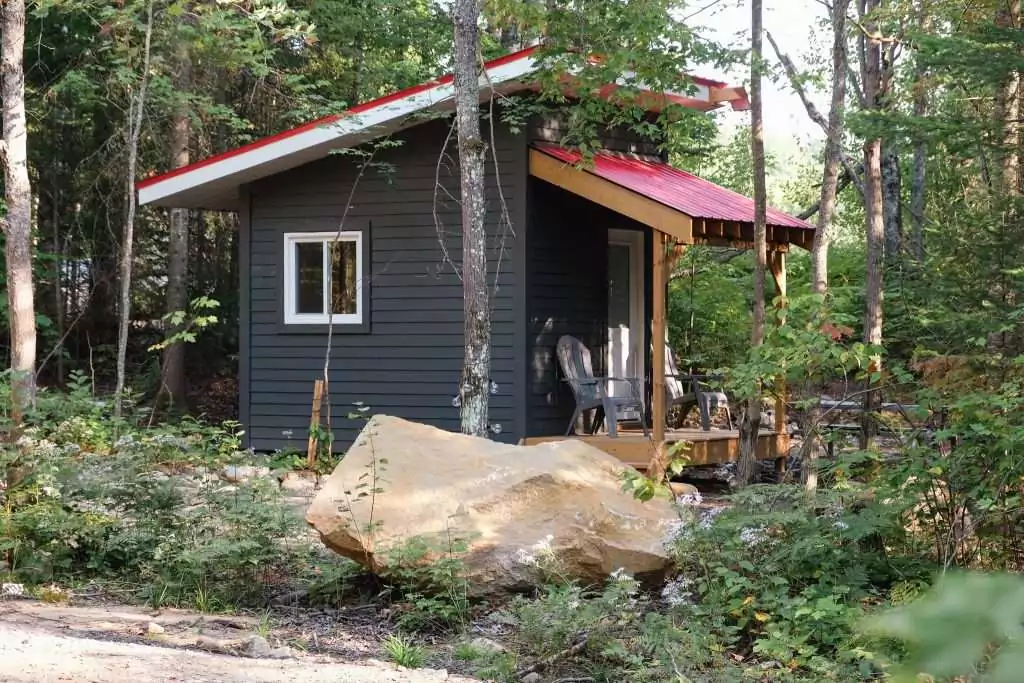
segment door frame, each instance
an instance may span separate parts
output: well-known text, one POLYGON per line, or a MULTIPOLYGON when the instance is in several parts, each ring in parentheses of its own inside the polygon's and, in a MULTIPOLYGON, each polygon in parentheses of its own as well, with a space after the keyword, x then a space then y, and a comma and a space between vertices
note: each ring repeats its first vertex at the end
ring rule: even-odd
MULTIPOLYGON (((634 374, 642 381, 645 371, 645 362, 644 343, 647 336, 645 326, 645 299, 644 292, 645 270, 644 231, 640 230, 610 229, 608 231, 608 245, 627 246, 630 251, 630 280, 629 284, 630 296, 630 351, 634 360, 634 374)), ((610 340, 606 339, 606 346, 610 340)))

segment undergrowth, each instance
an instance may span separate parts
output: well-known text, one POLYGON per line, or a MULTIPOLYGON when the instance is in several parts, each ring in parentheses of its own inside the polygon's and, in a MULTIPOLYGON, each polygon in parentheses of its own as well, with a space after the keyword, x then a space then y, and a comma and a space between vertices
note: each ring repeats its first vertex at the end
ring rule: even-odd
POLYGON ((149 414, 139 409, 120 421, 112 416, 112 403, 94 396, 87 382, 78 377, 65 395, 41 391, 37 410, 30 415, 17 443, 0 448, 0 469, 5 487, 0 492, 0 573, 26 585, 103 583, 156 605, 181 605, 212 612, 265 603, 276 595, 291 591, 298 580, 316 584, 325 571, 338 573, 341 560, 314 555, 298 515, 285 507, 277 482, 263 476, 231 484, 219 476, 225 465, 255 463, 252 453, 241 450, 238 424, 208 425, 188 417, 173 424, 149 424, 149 414))

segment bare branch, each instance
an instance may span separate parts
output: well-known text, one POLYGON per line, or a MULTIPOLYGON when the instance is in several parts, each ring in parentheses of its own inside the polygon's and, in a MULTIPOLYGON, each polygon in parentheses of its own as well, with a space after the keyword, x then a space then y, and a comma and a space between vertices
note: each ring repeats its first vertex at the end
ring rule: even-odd
POLYGON ((801 100, 809 117, 827 134, 828 130, 828 124, 826 119, 809 98, 800 80, 798 71, 789 56, 781 51, 771 33, 766 31, 767 37, 776 55, 782 64, 789 79, 791 85, 801 100))

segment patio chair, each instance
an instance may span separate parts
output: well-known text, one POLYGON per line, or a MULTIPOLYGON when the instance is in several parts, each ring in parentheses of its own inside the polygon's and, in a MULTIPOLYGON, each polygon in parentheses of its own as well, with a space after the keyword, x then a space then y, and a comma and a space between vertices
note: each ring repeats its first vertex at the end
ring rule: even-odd
POLYGON ((600 414, 606 422, 609 436, 617 438, 617 424, 619 409, 636 407, 640 413, 642 426, 645 436, 649 435, 644 412, 644 403, 638 378, 595 377, 593 372, 590 352, 580 340, 567 334, 558 339, 556 350, 562 372, 572 391, 575 401, 575 410, 566 432, 566 437, 572 433, 579 418, 584 410, 597 409, 599 413, 594 422, 592 433, 596 431, 601 421, 600 414), (627 387, 628 396, 614 396, 611 387, 614 385, 627 387))
POLYGON ((727 396, 723 392, 709 388, 708 381, 715 378, 710 376, 691 373, 680 374, 673 353, 666 343, 666 387, 668 408, 677 407, 681 410, 677 425, 683 421, 691 408, 697 406, 702 429, 709 432, 711 427, 710 421, 712 412, 721 409, 725 410, 730 430, 732 426, 732 418, 727 396))

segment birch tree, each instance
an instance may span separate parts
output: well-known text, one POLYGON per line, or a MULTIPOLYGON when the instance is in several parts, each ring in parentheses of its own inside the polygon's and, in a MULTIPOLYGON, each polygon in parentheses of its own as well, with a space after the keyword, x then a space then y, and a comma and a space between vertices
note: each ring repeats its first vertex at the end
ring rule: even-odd
POLYGON ((464 300, 464 358, 460 388, 460 407, 461 429, 463 433, 485 437, 488 432, 491 321, 487 280, 487 257, 485 185, 485 165, 486 147, 481 135, 479 104, 479 4, 477 0, 456 0, 454 7, 454 38, 455 50, 454 79, 458 149, 461 187, 462 257, 462 277, 464 300))
POLYGON ((131 283, 134 252, 134 225, 137 206, 136 181, 139 142, 147 93, 153 28, 154 0, 147 2, 147 16, 139 88, 129 100, 127 139, 128 154, 126 176, 127 213, 124 226, 121 256, 120 313, 116 366, 115 416, 120 418, 122 414, 124 389, 126 378, 126 363, 128 332, 131 314, 131 283))
POLYGON ((24 64, 25 22, 25 0, 3 0, 2 5, 2 80, 0 94, 2 102, 3 143, 0 152, 3 162, 6 212, 1 223, 6 239, 6 267, 8 302, 11 337, 12 402, 16 426, 25 411, 35 400, 36 331, 33 288, 31 226, 31 189, 28 170, 24 64))
MULTIPOLYGON (((751 125, 751 149, 753 165, 754 199, 755 210, 754 221, 754 253, 755 257, 753 325, 751 343, 755 348, 764 342, 766 309, 765 304, 765 281, 767 265, 766 216, 767 205, 761 74, 763 57, 762 50, 763 16, 761 0, 751 0, 751 76, 750 99, 751 125)), ((737 471, 737 480, 740 485, 746 485, 752 482, 756 471, 756 453, 761 411, 761 398, 759 388, 747 400, 742 413, 740 428, 740 453, 737 471)))

